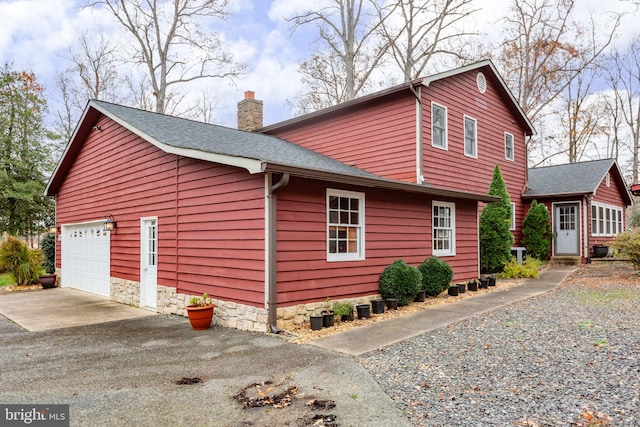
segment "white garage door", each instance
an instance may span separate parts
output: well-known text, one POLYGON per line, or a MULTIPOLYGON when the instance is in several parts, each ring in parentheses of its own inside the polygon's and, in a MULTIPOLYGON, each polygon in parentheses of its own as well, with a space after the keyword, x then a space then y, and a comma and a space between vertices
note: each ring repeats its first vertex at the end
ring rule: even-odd
POLYGON ((110 293, 110 233, 103 231, 103 221, 63 226, 62 231, 61 253, 62 257, 61 263, 62 273, 62 286, 81 290, 108 297, 110 293))

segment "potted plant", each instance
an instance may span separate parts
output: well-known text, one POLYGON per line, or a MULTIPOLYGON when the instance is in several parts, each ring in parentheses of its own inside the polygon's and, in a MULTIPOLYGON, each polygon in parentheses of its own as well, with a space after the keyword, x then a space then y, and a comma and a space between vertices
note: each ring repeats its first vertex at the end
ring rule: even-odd
POLYGON ((195 330, 205 330, 209 328, 213 317, 215 305, 207 293, 203 293, 202 297, 191 297, 189 305, 185 307, 192 327, 195 330))
POLYGON ((467 282, 467 286, 468 290, 473 291, 477 291, 478 289, 478 282, 475 280, 470 280, 467 282))
POLYGON ((595 259, 596 258, 602 258, 607 256, 609 251, 609 250, 608 246, 604 245, 593 245, 593 250, 595 259))
POLYGON ((39 276, 38 280, 44 289, 52 288, 56 287, 55 260, 55 252, 56 242, 54 233, 47 233, 41 243, 41 248, 44 258, 42 266, 47 274, 39 276))
POLYGON ((326 301, 325 305, 325 309, 321 313, 323 317, 323 327, 329 327, 334 326, 334 312, 331 308, 330 298, 327 298, 326 301))
POLYGON ((354 310, 353 305, 347 302, 334 302, 332 306, 333 311, 335 316, 339 317, 341 321, 354 321, 354 310))
POLYGON ((453 285, 448 288, 448 295, 451 296, 458 296, 459 294, 460 287, 457 285, 453 285))
POLYGON ((324 322, 324 316, 314 311, 309 317, 311 330, 321 330, 323 326, 324 322))

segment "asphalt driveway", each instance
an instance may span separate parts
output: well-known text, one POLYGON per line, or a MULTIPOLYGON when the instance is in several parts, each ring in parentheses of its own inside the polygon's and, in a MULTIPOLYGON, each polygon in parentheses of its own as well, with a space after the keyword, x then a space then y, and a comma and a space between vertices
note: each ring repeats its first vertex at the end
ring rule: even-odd
MULTIPOLYGON (((0 367, 0 404, 70 404, 70 425, 147 426, 225 426, 310 425, 323 416, 341 426, 378 425, 410 425, 406 417, 354 358, 311 346, 291 344, 281 337, 243 332, 215 326, 206 331, 193 331, 185 317, 145 314, 141 317, 31 332, 0 315, 0 367), (282 409, 272 406, 244 408, 233 396, 275 398, 285 392, 295 396, 291 401, 282 400, 282 409), (190 385, 175 384, 182 378, 202 380, 190 385), (334 401, 335 407, 316 404, 324 401, 334 401)), ((50 299, 52 295, 43 290, 21 295, 34 303, 41 298, 50 299)), ((0 304, 15 296, 0 294, 0 304)))

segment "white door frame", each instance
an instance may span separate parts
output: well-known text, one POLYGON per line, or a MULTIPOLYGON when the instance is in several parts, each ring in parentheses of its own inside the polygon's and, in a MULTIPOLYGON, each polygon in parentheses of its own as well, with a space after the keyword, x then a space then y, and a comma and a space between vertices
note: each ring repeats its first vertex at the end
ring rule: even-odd
POLYGON ((140 307, 155 310, 157 307, 157 282, 158 248, 158 216, 144 217, 140 218, 140 307), (152 240, 149 234, 149 226, 153 224, 155 235, 152 240), (152 255, 150 253, 150 241, 154 246, 152 255))
POLYGON ((582 219, 582 205, 580 200, 575 201, 557 202, 552 203, 553 227, 553 255, 581 256, 581 241, 582 219), (557 251, 558 228, 557 208, 567 205, 571 205, 575 206, 576 240, 576 253, 572 254, 558 254, 557 251))

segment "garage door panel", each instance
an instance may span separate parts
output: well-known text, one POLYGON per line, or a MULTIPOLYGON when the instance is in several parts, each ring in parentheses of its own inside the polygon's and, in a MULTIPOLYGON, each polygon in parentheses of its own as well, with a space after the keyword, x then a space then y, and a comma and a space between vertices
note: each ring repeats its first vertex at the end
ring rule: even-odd
POLYGON ((110 292, 110 237, 108 232, 103 231, 103 221, 92 223, 63 226, 62 237, 62 285, 108 297, 110 292))

